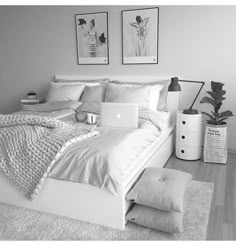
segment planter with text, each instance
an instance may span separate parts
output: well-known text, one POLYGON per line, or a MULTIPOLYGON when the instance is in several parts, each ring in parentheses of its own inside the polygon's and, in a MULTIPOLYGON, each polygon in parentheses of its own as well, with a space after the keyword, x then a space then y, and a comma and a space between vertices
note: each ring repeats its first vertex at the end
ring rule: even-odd
POLYGON ((214 125, 206 124, 205 134, 204 151, 204 161, 207 162, 216 163, 220 163, 225 164, 227 161, 227 126, 225 125, 214 125))
POLYGON ((227 93, 223 88, 223 83, 211 81, 211 91, 206 91, 211 97, 204 97, 201 101, 201 103, 206 103, 212 105, 214 109, 211 113, 201 112, 209 118, 207 121, 205 132, 204 147, 204 162, 219 163, 226 164, 227 160, 227 128, 225 120, 234 115, 230 110, 219 112, 222 105, 222 101, 226 99, 223 96, 227 93))

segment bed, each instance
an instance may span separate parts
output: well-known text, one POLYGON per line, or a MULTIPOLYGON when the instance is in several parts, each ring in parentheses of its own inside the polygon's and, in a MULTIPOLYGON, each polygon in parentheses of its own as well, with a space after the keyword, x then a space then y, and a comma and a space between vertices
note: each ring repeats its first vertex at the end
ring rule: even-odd
MULTIPOLYGON (((162 132, 159 138, 149 147, 142 154, 139 158, 140 161, 130 170, 125 180, 117 191, 117 194, 113 194, 105 188, 100 188, 87 184, 72 182, 50 178, 46 178, 45 184, 42 190, 36 199, 32 201, 27 200, 4 175, 0 172, 0 202, 11 204, 22 207, 33 209, 44 212, 63 216, 84 221, 124 230, 126 222, 125 215, 131 206, 130 202, 125 199, 126 194, 130 190, 145 168, 150 166, 163 167, 171 155, 174 149, 174 135, 176 110, 178 110, 179 97, 177 92, 170 92, 167 97, 167 105, 169 110, 171 110, 171 116, 172 124, 162 132)), ((120 76, 107 76, 104 78, 110 78, 114 80, 128 81, 131 82, 135 81, 150 82, 158 80, 170 80, 170 76, 120 76)), ((74 76, 56 75, 55 79, 74 80, 93 80, 99 78, 92 76, 74 76)))

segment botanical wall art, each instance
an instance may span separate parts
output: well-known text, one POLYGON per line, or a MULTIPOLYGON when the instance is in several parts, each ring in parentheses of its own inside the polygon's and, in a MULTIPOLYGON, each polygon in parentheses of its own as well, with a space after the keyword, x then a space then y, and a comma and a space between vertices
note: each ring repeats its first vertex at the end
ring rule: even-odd
POLYGON ((138 9, 132 10, 128 10, 122 11, 122 20, 123 34, 122 39, 123 47, 122 45, 123 51, 122 60, 123 64, 158 64, 158 36, 159 14, 159 7, 154 8, 138 9))
POLYGON ((100 12, 102 13, 78 14, 75 15, 76 29, 77 54, 78 60, 78 64, 109 64, 108 40, 108 12, 100 12))

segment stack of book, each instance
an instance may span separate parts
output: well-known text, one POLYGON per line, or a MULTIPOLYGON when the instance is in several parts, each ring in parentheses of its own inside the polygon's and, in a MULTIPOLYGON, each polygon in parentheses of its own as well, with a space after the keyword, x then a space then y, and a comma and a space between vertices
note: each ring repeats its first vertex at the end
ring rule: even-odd
POLYGON ((22 100, 21 98, 21 104, 26 105, 31 105, 40 103, 42 101, 38 98, 34 99, 23 98, 22 100))

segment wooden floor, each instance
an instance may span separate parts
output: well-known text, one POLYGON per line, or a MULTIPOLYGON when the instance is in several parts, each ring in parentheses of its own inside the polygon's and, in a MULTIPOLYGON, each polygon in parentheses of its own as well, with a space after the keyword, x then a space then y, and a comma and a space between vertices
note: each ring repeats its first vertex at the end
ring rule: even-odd
POLYGON ((215 185, 210 214, 207 233, 207 240, 236 240, 236 154, 228 154, 228 161, 226 165, 218 164, 213 164, 205 163, 202 161, 185 161, 177 159, 174 155, 170 158, 166 166, 168 168, 176 169, 188 172, 192 174, 194 180, 214 183, 215 185))

